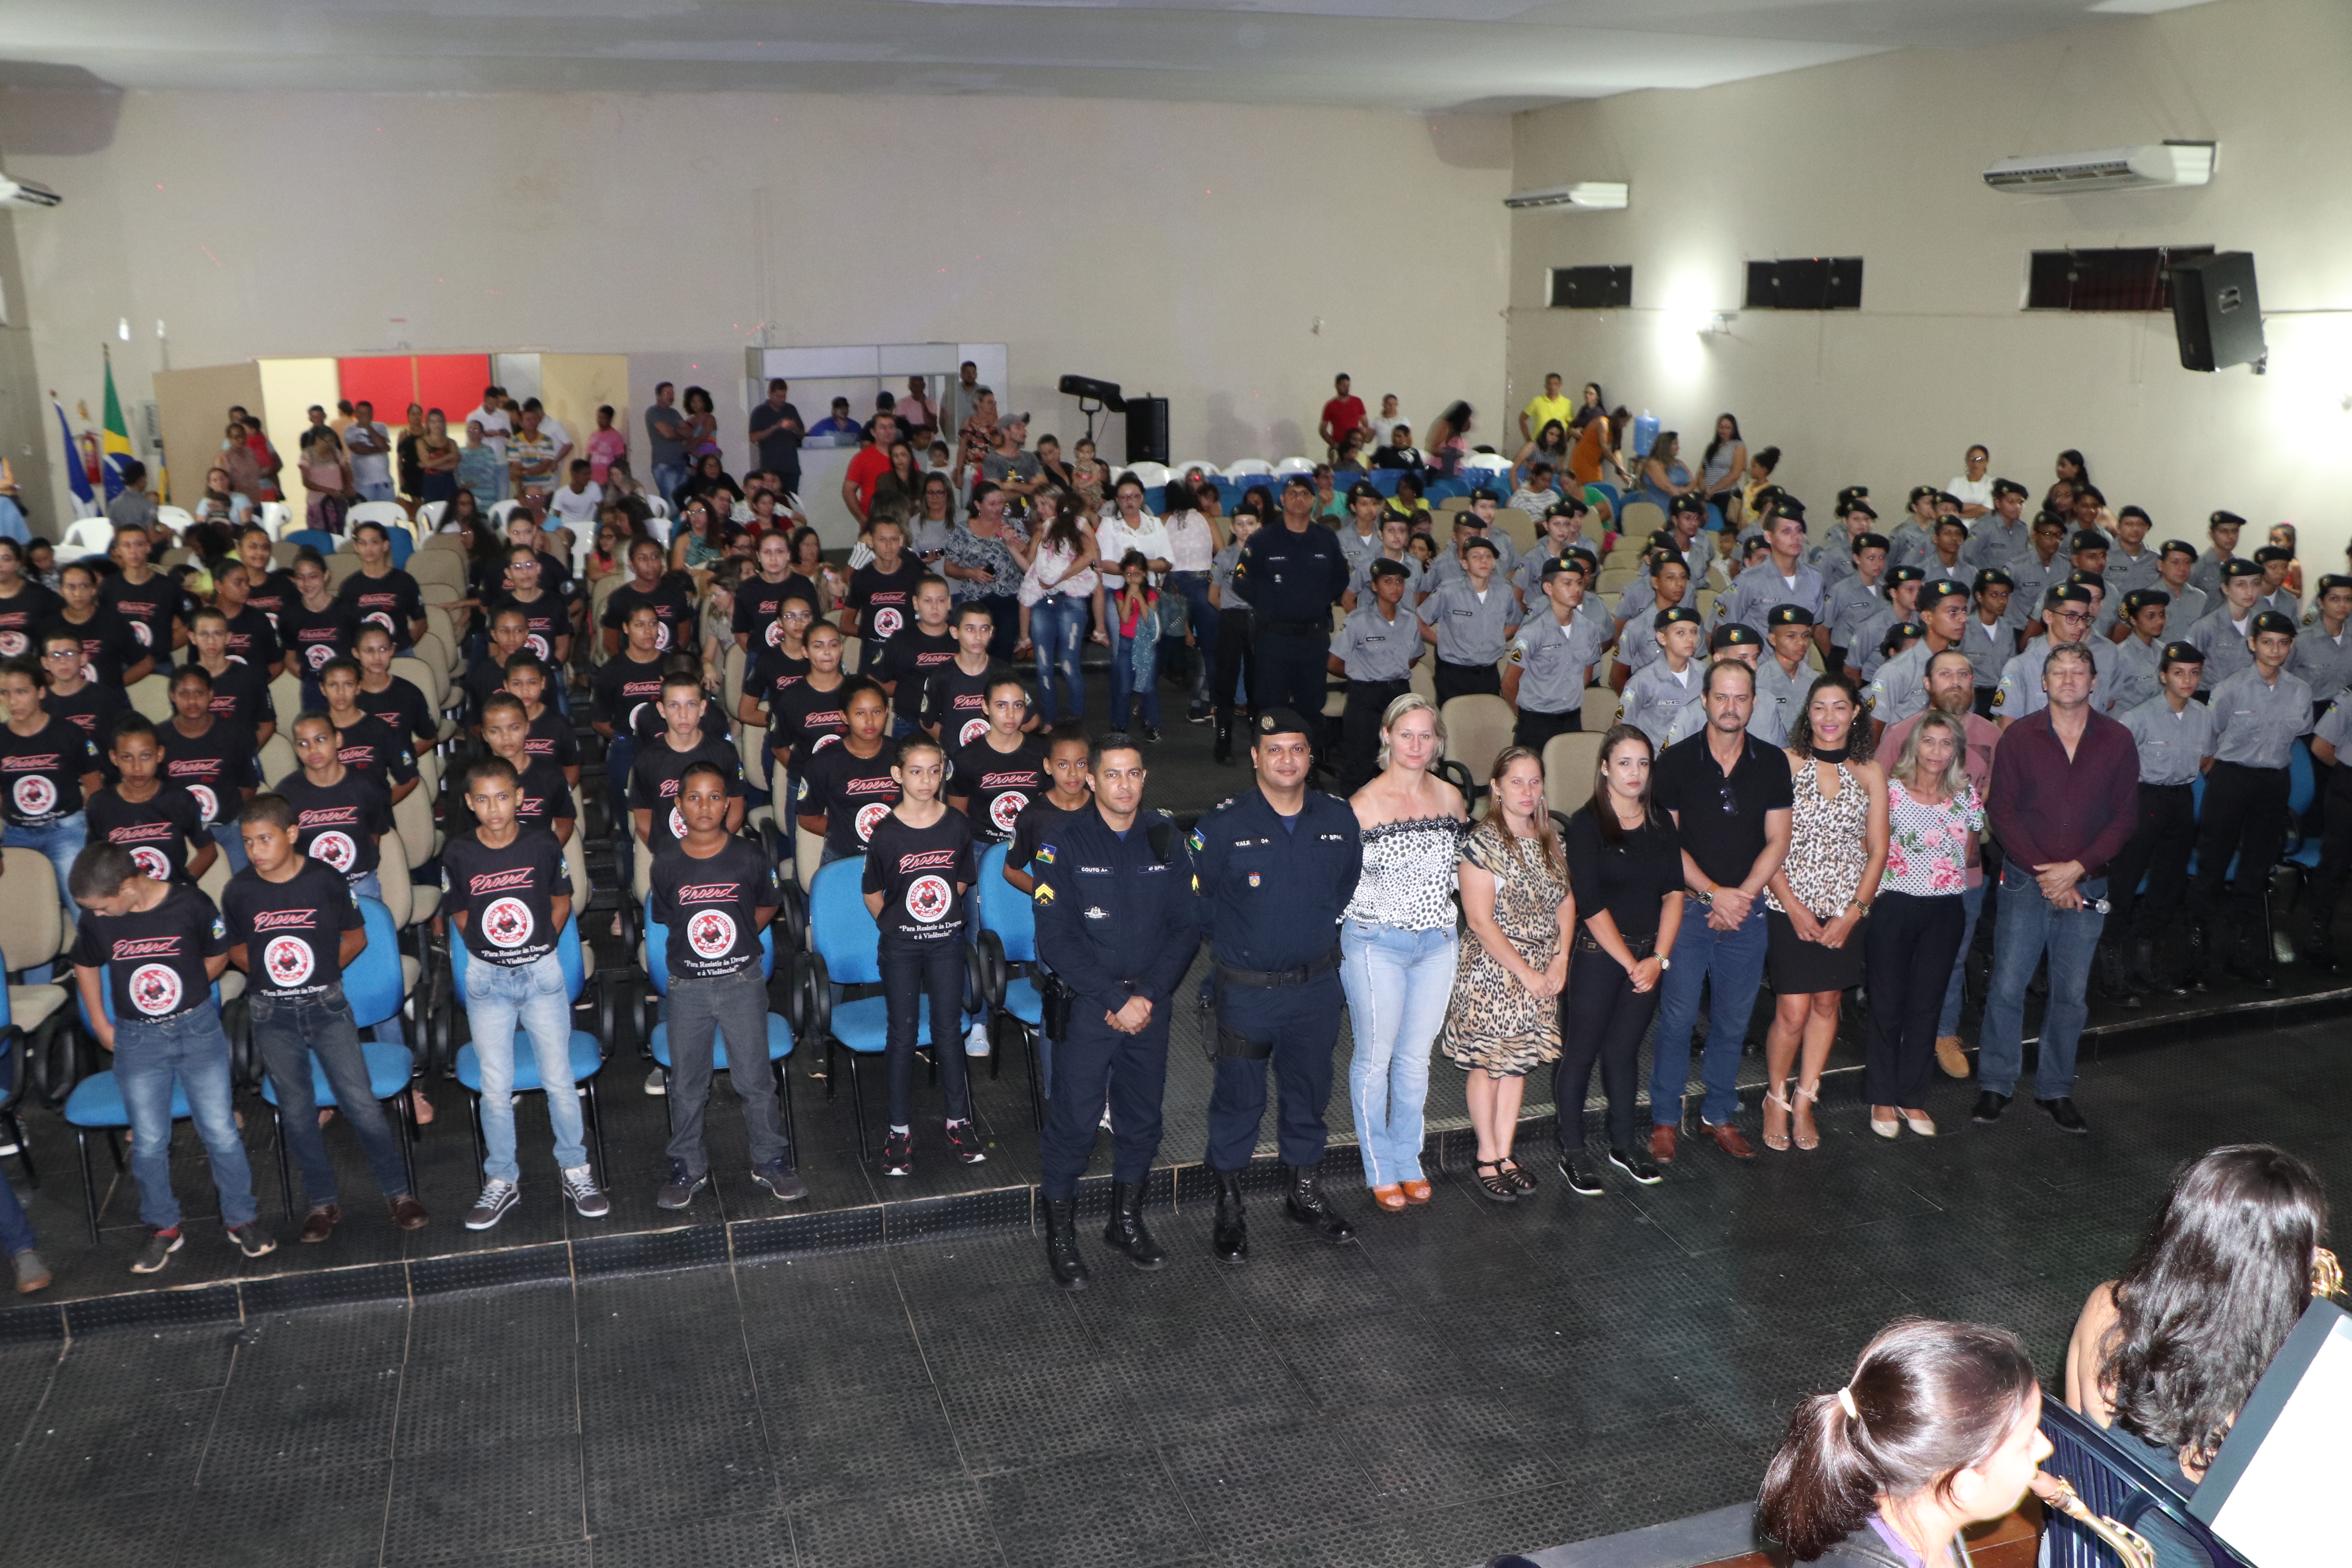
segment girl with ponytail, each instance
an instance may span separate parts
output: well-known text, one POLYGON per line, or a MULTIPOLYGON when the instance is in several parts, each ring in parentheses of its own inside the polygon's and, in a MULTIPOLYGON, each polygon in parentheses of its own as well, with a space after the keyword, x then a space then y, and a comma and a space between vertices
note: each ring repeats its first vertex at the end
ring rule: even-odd
POLYGON ((2051 1446, 2039 1428, 2041 1393, 2030 1358, 2017 1336, 2004 1330, 1973 1324, 1906 1320, 1886 1327, 1864 1351, 1846 1387, 1801 1403, 1762 1483, 1757 1527, 1798 1559, 1878 1568, 1964 1568, 1969 1560, 1959 1534, 1968 1524, 2001 1518, 2018 1505, 2051 1446))

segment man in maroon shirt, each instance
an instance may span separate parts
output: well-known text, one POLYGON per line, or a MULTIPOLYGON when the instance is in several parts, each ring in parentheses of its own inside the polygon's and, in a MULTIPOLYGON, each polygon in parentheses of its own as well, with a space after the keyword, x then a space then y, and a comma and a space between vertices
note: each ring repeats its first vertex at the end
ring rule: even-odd
POLYGON ((1976 1122, 1996 1121, 2012 1096, 2021 1069, 2023 1006, 2027 987, 2045 950, 2049 958, 2049 994, 2042 1026, 2033 1096, 2062 1131, 2081 1134, 2088 1129, 2071 1100, 2079 1036, 2086 1016, 2086 982, 2105 916, 2107 866, 2129 840, 2137 820, 2138 755, 2129 730, 2090 708, 2095 668, 2086 646, 2074 644, 2052 648, 2042 675, 2049 707, 2018 721, 2006 731, 1994 755, 1989 814, 1990 829, 2004 855, 1990 986, 1980 1033, 1976 1122))

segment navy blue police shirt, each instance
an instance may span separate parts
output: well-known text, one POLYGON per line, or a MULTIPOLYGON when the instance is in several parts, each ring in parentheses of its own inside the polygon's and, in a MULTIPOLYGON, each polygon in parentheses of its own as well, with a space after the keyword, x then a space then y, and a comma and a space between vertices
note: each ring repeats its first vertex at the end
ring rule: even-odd
POLYGON ((1362 859, 1360 830, 1351 808, 1332 795, 1307 789, 1299 813, 1286 824, 1260 789, 1253 788, 1201 817, 1192 840, 1208 929, 1218 962, 1239 970, 1275 972, 1298 968, 1326 957, 1338 939, 1339 923, 1355 891, 1362 859))
MULTIPOLYGON (((1194 867, 1185 838, 1164 813, 1140 813, 1124 835, 1113 830, 1091 804, 1045 826, 1028 865, 1034 879, 1033 900, 1038 952, 1045 964, 1078 996, 1073 1026, 1092 1026, 1138 995, 1152 1004, 1154 1026, 1166 1026, 1174 994, 1199 946, 1202 904, 1193 896, 1194 867)), ((1030 816, 1056 808, 1038 804, 1023 816, 1024 827, 1030 816)))
POLYGON ((1333 531, 1312 521, 1303 532, 1295 533, 1280 521, 1257 531, 1244 546, 1234 568, 1234 588, 1261 619, 1305 626, 1328 636, 1330 608, 1339 602, 1349 584, 1349 566, 1333 531))

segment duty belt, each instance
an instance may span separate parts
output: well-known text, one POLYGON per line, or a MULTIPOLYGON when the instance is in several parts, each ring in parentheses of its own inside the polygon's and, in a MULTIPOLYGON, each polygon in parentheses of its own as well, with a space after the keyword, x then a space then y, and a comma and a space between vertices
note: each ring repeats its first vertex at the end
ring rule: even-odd
POLYGON ((1224 985, 1242 988, 1265 989, 1301 984, 1329 973, 1338 968, 1341 962, 1341 950, 1335 944, 1328 952, 1304 965, 1280 971, 1259 971, 1240 969, 1219 963, 1216 966, 1217 978, 1224 985))

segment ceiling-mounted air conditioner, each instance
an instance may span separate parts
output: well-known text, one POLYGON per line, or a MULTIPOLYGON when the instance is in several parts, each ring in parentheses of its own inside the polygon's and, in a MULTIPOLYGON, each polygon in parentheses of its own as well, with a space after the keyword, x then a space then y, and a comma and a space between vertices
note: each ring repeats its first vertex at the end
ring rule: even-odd
POLYGON ((1628 206, 1630 187, 1623 182, 1585 182, 1513 193, 1505 198, 1505 206, 1513 210, 1553 209, 1618 210, 1628 206))
POLYGON ((2217 159, 2217 142, 2168 141, 2160 143, 2069 153, 2028 156, 2001 160, 1982 172, 1983 180, 1993 190, 2014 194, 2053 194, 2204 185, 2210 182, 2217 159))

